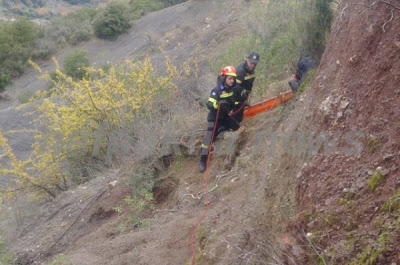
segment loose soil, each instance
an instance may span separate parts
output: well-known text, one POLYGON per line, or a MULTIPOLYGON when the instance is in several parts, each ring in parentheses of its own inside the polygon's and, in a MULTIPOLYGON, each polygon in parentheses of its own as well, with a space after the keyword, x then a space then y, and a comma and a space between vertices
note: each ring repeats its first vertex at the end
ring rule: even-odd
MULTIPOLYGON (((400 34, 400 10, 380 1, 371 6, 369 1, 342 0, 328 45, 311 87, 286 105, 244 121, 244 129, 234 135, 238 136, 233 157, 213 156, 209 182, 211 189, 208 207, 204 189, 204 175, 198 172, 198 157, 188 156, 175 161, 158 176, 160 187, 156 192, 156 211, 146 213, 141 222, 127 230, 124 224, 133 216, 123 201, 131 192, 129 185, 130 172, 125 168, 110 170, 45 204, 10 244, 10 249, 18 255, 18 264, 50 264, 56 258, 70 264, 190 264, 193 228, 207 208, 208 212, 202 221, 195 241, 196 265, 258 264, 347 264, 359 257, 369 243, 377 249, 384 246, 373 264, 400 264, 398 212, 383 213, 382 206, 400 187, 399 166, 399 144, 400 122, 399 118, 400 34), (368 187, 368 182, 378 166, 382 167, 384 178, 373 193, 368 187), (390 238, 378 241, 384 230, 390 238), (319 147, 317 139, 327 139, 319 147)), ((192 53, 200 40, 202 51, 211 54, 221 48, 217 42, 229 32, 224 28, 232 23, 243 26, 237 16, 246 7, 245 2, 238 1, 233 5, 231 16, 221 18, 219 4, 214 1, 193 1, 151 14, 138 21, 133 30, 115 43, 94 40, 84 46, 98 65, 111 61, 139 58, 157 46, 157 41, 164 43, 170 56, 180 62, 192 53), (189 20, 192 31, 188 32, 184 27, 189 20), (151 39, 145 37, 150 30, 151 39), (103 56, 104 51, 111 51, 103 56)), ((21 78, 21 87, 29 85, 40 87, 33 76, 21 78)), ((162 55, 156 53, 151 58, 161 61, 162 55)), ((214 81, 211 77, 205 84, 210 87, 214 81)), ((229 138, 218 142, 229 142, 229 138)), ((209 93, 200 89, 199 93, 209 93)), ((60 53, 60 59, 66 52, 60 53)))

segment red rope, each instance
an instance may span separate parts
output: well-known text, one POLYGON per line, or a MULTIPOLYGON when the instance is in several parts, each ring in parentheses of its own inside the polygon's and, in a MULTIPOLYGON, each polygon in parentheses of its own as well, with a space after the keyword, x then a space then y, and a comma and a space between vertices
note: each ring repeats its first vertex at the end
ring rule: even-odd
MULTIPOLYGON (((208 152, 208 157, 207 161, 206 170, 204 174, 204 184, 206 193, 206 197, 205 201, 206 205, 205 209, 202 214, 202 215, 198 220, 194 226, 191 237, 191 250, 192 252, 191 265, 195 265, 196 259, 196 241, 197 237, 198 229, 201 223, 205 218, 209 210, 209 204, 210 206, 209 197, 209 167, 211 159, 211 147, 214 141, 215 134, 218 122, 220 108, 220 104, 217 112, 216 119, 216 120, 214 125, 212 137, 208 152)), ((242 105, 238 110, 234 112, 231 116, 236 115, 245 105, 246 104, 242 104, 242 105)), ((275 106, 276 102, 274 102, 274 104, 271 108, 271 109, 275 106)))
POLYGON ((236 115, 238 113, 245 107, 245 103, 243 102, 240 108, 234 112, 230 115, 232 117, 236 115))
POLYGON ((220 109, 220 103, 217 111, 216 120, 214 126, 210 145, 209 146, 207 162, 206 166, 206 170, 204 174, 204 182, 205 190, 206 194, 205 201, 206 206, 201 216, 198 220, 194 226, 191 237, 191 250, 192 252, 191 265, 195 265, 196 257, 196 243, 198 231, 198 229, 201 223, 205 218, 209 210, 209 204, 210 206, 209 197, 209 167, 211 159, 211 147, 214 141, 214 139, 217 127, 220 109))

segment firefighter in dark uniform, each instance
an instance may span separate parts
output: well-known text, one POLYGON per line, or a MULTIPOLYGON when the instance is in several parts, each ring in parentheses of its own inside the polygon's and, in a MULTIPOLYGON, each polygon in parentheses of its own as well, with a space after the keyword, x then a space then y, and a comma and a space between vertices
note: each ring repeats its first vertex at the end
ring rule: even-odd
POLYGON ((289 85, 293 92, 294 93, 296 93, 303 82, 306 78, 309 71, 317 66, 316 61, 310 56, 309 56, 303 51, 301 55, 300 59, 297 65, 296 73, 293 79, 289 81, 289 85))
POLYGON ((252 90, 254 79, 255 81, 255 71, 256 67, 260 60, 260 56, 258 52, 252 52, 248 57, 246 61, 245 61, 237 67, 237 78, 236 82, 243 90, 238 89, 235 96, 235 105, 233 110, 235 113, 234 118, 240 123, 243 119, 244 108, 247 104, 247 99, 252 90))
POLYGON ((237 75, 234 66, 228 66, 223 68, 220 75, 217 80, 217 86, 213 89, 206 105, 209 110, 209 113, 207 118, 208 124, 206 133, 201 149, 200 171, 204 172, 207 168, 208 159, 210 147, 218 134, 223 130, 231 130, 236 131, 240 126, 236 120, 230 116, 230 112, 233 110, 234 104, 234 88, 236 84, 236 79, 237 75))

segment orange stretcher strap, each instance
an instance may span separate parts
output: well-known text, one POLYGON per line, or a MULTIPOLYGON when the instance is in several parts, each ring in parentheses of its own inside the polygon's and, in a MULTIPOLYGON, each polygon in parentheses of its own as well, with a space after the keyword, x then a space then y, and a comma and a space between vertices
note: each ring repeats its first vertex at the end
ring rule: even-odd
POLYGON ((294 97, 294 93, 291 91, 286 91, 288 92, 281 93, 278 97, 274 97, 270 99, 264 100, 253 105, 247 108, 244 113, 244 117, 252 117, 260 113, 265 112, 271 110, 280 105, 288 101, 294 97))

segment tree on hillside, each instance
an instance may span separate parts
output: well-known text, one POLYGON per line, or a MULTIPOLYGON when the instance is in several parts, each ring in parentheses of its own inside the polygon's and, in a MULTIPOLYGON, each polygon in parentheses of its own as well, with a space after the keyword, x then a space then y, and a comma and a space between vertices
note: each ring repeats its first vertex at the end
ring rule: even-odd
POLYGON ((121 34, 126 32, 131 26, 127 12, 128 8, 125 4, 115 2, 111 2, 105 9, 95 20, 93 23, 94 32, 97 37, 102 39, 106 39, 115 40, 121 34))
POLYGON ((43 26, 43 37, 36 42, 35 49, 32 56, 33 58, 42 59, 48 59, 55 52, 63 48, 69 44, 72 45, 76 45, 82 42, 90 40, 92 38, 93 34, 92 22, 97 13, 96 9, 92 8, 82 8, 74 12, 69 13, 67 16, 55 17, 51 19, 50 23, 43 26))
MULTIPOLYGON (((110 166, 115 155, 115 151, 121 152, 128 142, 121 142, 119 137, 124 129, 133 125, 141 114, 145 114, 149 105, 155 100, 174 88, 175 71, 173 66, 168 66, 168 73, 164 76, 160 76, 154 69, 149 58, 141 62, 134 63, 129 62, 121 66, 112 66, 107 72, 102 69, 87 68, 90 73, 81 80, 71 78, 57 68, 55 73, 56 77, 51 79, 47 74, 46 79, 52 82, 54 86, 49 90, 39 93, 37 97, 43 96, 42 100, 26 105, 35 109, 36 117, 35 121, 43 130, 34 133, 36 142, 32 146, 33 152, 29 160, 20 160, 15 154, 7 138, 7 132, 0 131, 0 157, 8 161, 6 165, 0 166, 0 177, 11 178, 12 185, 6 188, 0 187, 1 195, 14 195, 20 192, 32 192, 40 197, 47 196, 55 197, 57 193, 66 190, 77 181, 87 180, 88 175, 79 179, 77 172, 85 166, 85 162, 94 156, 99 160, 103 160, 110 166)), ((129 138, 129 143, 134 139, 129 138)))
POLYGON ((130 11, 130 18, 134 20, 139 18, 150 12, 151 12, 162 9, 166 6, 161 0, 131 0, 129 1, 130 11))
POLYGON ((90 0, 63 0, 63 1, 73 5, 77 5, 82 4, 90 3, 90 0))
POLYGON ((171 6, 182 3, 188 1, 186 0, 159 0, 162 2, 167 6, 171 6))
POLYGON ((1 23, 0 26, 0 92, 4 91, 5 87, 10 84, 13 78, 21 75, 25 69, 27 61, 31 55, 36 41, 38 37, 38 32, 36 27, 33 23, 26 19, 22 19, 13 23, 1 23))
POLYGON ((45 5, 45 1, 43 0, 4 0, 0 2, 4 7, 11 8, 17 4, 22 4, 29 7, 37 8, 42 7, 45 5))
POLYGON ((75 51, 67 56, 63 64, 63 71, 68 75, 74 78, 81 79, 85 76, 86 72, 86 68, 90 65, 89 60, 86 56, 86 52, 82 51, 75 51))

